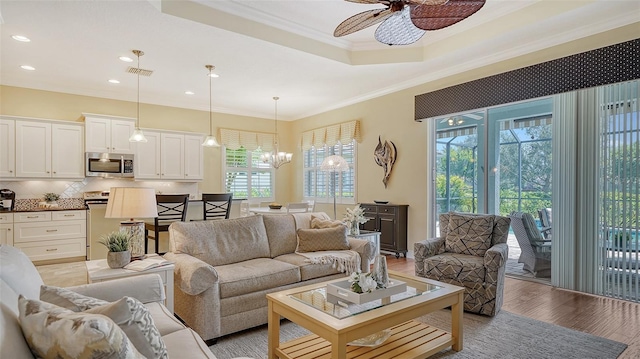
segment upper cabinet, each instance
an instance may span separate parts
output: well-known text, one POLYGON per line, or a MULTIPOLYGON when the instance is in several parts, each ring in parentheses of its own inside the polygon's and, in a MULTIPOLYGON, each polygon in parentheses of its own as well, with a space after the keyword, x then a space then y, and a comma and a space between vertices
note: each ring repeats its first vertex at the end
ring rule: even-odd
POLYGON ((15 120, 15 177, 26 178, 63 178, 67 179, 84 178, 84 153, 83 149, 84 139, 84 130, 82 124, 39 121, 15 120))
POLYGON ((84 114, 85 118, 85 134, 86 142, 85 147, 87 152, 133 154, 135 151, 134 143, 129 142, 129 138, 135 129, 135 120, 127 118, 113 117, 91 114, 84 114))
POLYGON ((138 143, 137 146, 135 178, 148 180, 155 179, 187 181, 201 181, 203 178, 203 150, 201 145, 203 140, 203 135, 189 134, 166 131, 161 132, 157 131, 152 131, 144 129, 144 134, 148 141, 145 143, 138 143))
POLYGON ((0 177, 4 178, 15 177, 15 121, 11 119, 0 119, 0 177))

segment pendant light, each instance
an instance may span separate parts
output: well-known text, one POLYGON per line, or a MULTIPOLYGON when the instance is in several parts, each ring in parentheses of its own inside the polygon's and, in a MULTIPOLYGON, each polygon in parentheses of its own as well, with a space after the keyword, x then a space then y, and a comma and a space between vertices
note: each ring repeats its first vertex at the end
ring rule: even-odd
POLYGON ((208 75, 209 79, 209 127, 210 127, 209 131, 209 135, 207 136, 201 146, 210 147, 220 147, 220 146, 212 132, 212 88, 211 83, 212 85, 212 79, 215 75, 212 72, 215 66, 211 65, 204 66, 210 71, 208 75))
POLYGON ((140 86, 139 82, 140 76, 140 56, 144 56, 144 52, 139 50, 134 50, 132 51, 137 57, 137 67, 136 71, 137 75, 137 115, 135 125, 135 129, 129 139, 129 142, 139 142, 146 143, 147 141, 142 131, 139 127, 140 113, 140 86))
POLYGON ((262 154, 261 157, 262 162, 270 165, 274 168, 277 169, 281 166, 290 162, 291 162, 293 154, 279 151, 278 135, 277 126, 277 102, 279 99, 279 97, 272 97, 275 102, 275 130, 274 147, 274 151, 267 153, 262 154))

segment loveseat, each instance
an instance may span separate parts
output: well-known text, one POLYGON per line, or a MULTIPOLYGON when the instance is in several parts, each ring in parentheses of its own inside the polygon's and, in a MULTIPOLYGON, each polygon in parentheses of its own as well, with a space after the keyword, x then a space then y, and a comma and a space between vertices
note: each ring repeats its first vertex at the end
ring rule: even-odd
MULTIPOLYGON (((165 297, 162 281, 157 274, 140 276, 68 288, 75 293, 112 302, 120 300, 125 296, 137 298, 148 310, 165 346, 168 356, 172 358, 206 358, 215 359, 215 357, 199 336, 192 330, 187 328, 174 317, 161 303, 165 297)), ((52 306, 44 301, 33 301, 40 298, 43 282, 35 267, 24 253, 18 249, 7 245, 0 245, 0 351, 2 358, 34 358, 23 333, 19 313, 19 295, 25 297, 31 306, 39 302, 44 306, 52 306)), ((71 342, 78 346, 80 333, 76 332, 74 336, 69 336, 71 342)), ((142 358, 141 354, 133 354, 130 350, 125 358, 142 358)), ((76 347, 68 350, 84 350, 76 347)), ((28 311, 33 312, 33 308, 27 307, 28 311)), ((106 355, 102 357, 117 357, 106 355)))
POLYGON ((347 243, 345 247, 335 247, 334 237, 340 235, 339 230, 324 212, 274 215, 255 215, 225 220, 187 222, 174 222, 169 229, 169 252, 165 254, 165 258, 175 263, 174 282, 176 314, 210 344, 222 336, 267 323, 267 305, 266 294, 291 288, 343 277, 358 269, 351 267, 332 257, 350 254, 359 259, 359 267, 364 272, 368 272, 371 261, 375 256, 376 246, 368 240, 348 238, 345 233, 346 227, 341 225, 341 239, 347 243), (300 254, 302 244, 312 246, 321 253, 328 254, 323 258, 328 260, 315 261, 300 254), (311 228, 312 219, 316 228, 311 228))

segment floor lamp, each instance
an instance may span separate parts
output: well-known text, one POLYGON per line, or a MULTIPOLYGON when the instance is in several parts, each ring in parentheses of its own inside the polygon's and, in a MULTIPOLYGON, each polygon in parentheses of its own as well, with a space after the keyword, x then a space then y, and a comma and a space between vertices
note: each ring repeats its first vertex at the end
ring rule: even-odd
POLYGON ((129 233, 131 237, 130 246, 131 255, 132 259, 143 259, 146 253, 144 233, 144 222, 136 218, 154 218, 158 216, 155 190, 151 188, 123 187, 115 187, 110 189, 110 192, 105 215, 105 218, 126 218, 130 220, 121 222, 120 232, 129 233))
MULTIPOLYGON (((349 165, 346 160, 342 157, 338 155, 331 155, 324 159, 320 166, 320 170, 326 172, 332 173, 341 172, 346 172, 350 170, 349 165)), ((333 201, 334 219, 336 219, 336 213, 337 215, 336 206, 336 182, 335 176, 332 176, 333 188, 333 201)))

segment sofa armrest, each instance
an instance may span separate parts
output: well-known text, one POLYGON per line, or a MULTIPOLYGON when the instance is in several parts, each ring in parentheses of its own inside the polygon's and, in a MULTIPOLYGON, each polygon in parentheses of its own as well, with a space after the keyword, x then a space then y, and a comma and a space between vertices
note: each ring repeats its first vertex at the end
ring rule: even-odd
POLYGON ((424 261, 428 258, 439 254, 444 253, 445 245, 444 247, 445 240, 443 236, 439 238, 426 239, 422 241, 416 242, 414 245, 414 253, 415 269, 416 275, 420 276, 425 277, 424 261))
POLYGON ((191 295, 197 295, 214 286, 218 281, 218 274, 214 267, 190 255, 182 253, 177 254, 171 252, 164 254, 164 258, 175 263, 174 278, 174 283, 185 293, 191 295))
POLYGON ((136 298, 142 303, 163 302, 166 298, 164 289, 164 285, 160 276, 154 272, 149 274, 140 275, 77 286, 66 288, 80 294, 100 299, 111 302, 116 301, 125 296, 136 298))
POLYGON ((493 246, 487 250, 484 256, 484 265, 488 272, 497 272, 501 267, 505 266, 508 258, 508 243, 500 243, 493 246))

